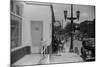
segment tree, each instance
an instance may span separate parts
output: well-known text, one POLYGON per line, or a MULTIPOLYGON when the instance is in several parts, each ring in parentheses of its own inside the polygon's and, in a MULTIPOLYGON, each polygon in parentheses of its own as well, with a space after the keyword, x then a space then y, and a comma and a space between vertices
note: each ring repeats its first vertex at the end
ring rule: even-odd
POLYGON ((71 23, 67 23, 64 29, 65 31, 65 33, 71 32, 71 23))

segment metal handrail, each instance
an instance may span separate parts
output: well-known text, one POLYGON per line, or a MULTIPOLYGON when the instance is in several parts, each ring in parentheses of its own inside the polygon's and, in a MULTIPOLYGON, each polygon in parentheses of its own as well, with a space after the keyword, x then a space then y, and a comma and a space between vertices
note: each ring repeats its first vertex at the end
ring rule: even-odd
POLYGON ((42 49, 41 54, 45 54, 45 52, 48 46, 46 44, 47 41, 43 42, 43 51, 42 49))
POLYGON ((45 52, 47 48, 47 46, 44 48, 43 49, 41 52, 43 54, 45 54, 45 52))

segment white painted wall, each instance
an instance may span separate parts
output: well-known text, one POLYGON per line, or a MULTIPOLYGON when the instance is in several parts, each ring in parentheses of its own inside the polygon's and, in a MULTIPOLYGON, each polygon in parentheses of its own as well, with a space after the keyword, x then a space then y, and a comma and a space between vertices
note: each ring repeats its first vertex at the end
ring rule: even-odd
POLYGON ((51 37, 50 39, 51 33, 51 26, 50 28, 51 20, 51 10, 49 6, 45 6, 35 5, 29 5, 25 4, 24 7, 23 17, 22 28, 22 45, 32 45, 31 34, 31 29, 30 25, 31 23, 30 22, 31 20, 36 21, 43 21, 43 41, 47 41, 47 45, 50 45, 51 41, 51 37))

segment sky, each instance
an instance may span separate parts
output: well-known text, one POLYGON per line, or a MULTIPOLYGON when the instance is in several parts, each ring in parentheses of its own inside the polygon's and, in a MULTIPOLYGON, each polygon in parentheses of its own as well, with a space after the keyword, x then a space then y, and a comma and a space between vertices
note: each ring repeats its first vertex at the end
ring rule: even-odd
MULTIPOLYGON (((76 15, 76 11, 80 11, 80 17, 78 22, 78 20, 74 20, 74 23, 80 23, 86 20, 93 20, 95 17, 95 6, 91 5, 80 5, 74 4, 73 7, 73 14, 74 18, 76 15)), ((71 15, 71 4, 53 4, 53 7, 56 20, 58 20, 64 23, 63 24, 65 27, 66 23, 71 22, 68 20, 65 21, 64 16, 64 10, 67 10, 68 12, 68 17, 72 16, 71 15)))

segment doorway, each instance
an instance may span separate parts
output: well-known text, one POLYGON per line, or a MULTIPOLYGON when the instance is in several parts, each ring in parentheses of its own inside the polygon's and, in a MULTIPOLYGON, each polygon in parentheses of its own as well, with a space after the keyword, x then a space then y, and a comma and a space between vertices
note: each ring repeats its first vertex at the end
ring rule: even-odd
POLYGON ((43 36, 43 22, 41 21, 31 21, 31 36, 32 40, 31 51, 33 53, 37 53, 37 54, 41 53, 42 44, 43 36))

